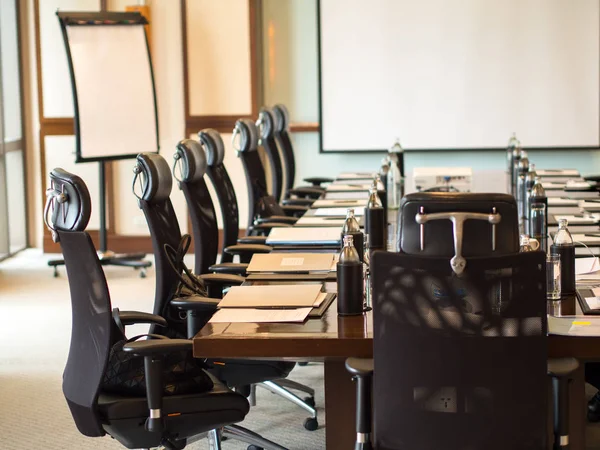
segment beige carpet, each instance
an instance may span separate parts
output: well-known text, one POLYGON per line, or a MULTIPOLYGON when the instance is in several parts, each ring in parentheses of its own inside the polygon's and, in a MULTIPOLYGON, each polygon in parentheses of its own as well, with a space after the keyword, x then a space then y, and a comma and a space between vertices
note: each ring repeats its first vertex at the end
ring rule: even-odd
MULTIPOLYGON (((64 449, 118 449, 123 448, 109 437, 88 438, 79 434, 72 420, 61 390, 62 373, 67 356, 70 337, 71 311, 67 279, 63 267, 59 278, 52 278, 52 270, 45 265, 48 257, 37 250, 28 250, 0 264, 0 320, 2 329, 0 343, 0 449, 13 450, 30 450, 40 448, 47 450, 64 449)), ((257 392, 257 406, 253 408, 242 425, 290 449, 305 450, 324 449, 325 425, 322 364, 295 368, 290 378, 315 388, 321 428, 314 432, 306 431, 301 424, 308 415, 303 410, 285 400, 262 389, 257 392)), ((146 279, 139 278, 138 273, 126 268, 105 267, 114 307, 124 310, 151 311, 154 291, 154 271, 150 270, 146 279)), ((246 449, 245 445, 230 440, 223 443, 224 449, 246 449)), ((187 446, 192 450, 209 448, 205 439, 187 446)), ((127 330, 129 335, 144 333, 145 327, 141 326, 127 330)))

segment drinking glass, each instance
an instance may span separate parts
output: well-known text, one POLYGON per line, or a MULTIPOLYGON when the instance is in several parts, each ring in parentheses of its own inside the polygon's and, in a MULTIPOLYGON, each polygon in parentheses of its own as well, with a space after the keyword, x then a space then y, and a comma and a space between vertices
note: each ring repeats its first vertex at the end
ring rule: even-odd
POLYGON ((546 261, 546 270, 547 300, 551 301, 556 300, 560 300, 561 296, 561 270, 560 255, 556 254, 548 254, 546 261))

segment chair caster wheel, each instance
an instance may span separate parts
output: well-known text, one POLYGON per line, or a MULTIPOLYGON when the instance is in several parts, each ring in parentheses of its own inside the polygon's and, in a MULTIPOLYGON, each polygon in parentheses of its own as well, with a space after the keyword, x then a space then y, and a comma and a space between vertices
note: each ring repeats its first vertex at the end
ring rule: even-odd
POLYGON ((315 401, 314 397, 305 397, 303 400, 306 404, 314 408, 315 406, 315 401))
POLYGON ((146 269, 141 269, 140 274, 140 278, 146 278, 146 269))
POLYGON ((265 450, 261 447, 255 446, 256 445, 249 445, 247 448, 247 450, 265 450))
POLYGON ((309 431, 313 431, 317 430, 319 425, 317 419, 315 418, 307 418, 304 422, 304 428, 309 431))

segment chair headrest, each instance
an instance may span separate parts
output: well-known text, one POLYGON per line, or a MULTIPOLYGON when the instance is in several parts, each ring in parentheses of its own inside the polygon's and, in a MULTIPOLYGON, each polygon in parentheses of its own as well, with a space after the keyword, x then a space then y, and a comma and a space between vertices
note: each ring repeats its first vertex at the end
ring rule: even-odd
POLYGON ((176 153, 174 155, 173 175, 177 177, 176 167, 179 165, 180 169, 179 181, 184 182, 195 182, 202 179, 207 170, 207 159, 200 143, 191 139, 182 139, 177 145, 176 153))
POLYGON ((198 133, 199 138, 201 143, 204 147, 207 159, 208 166, 214 167, 223 163, 225 154, 225 147, 221 135, 217 130, 211 129, 204 129, 198 133))
POLYGON ((254 122, 249 119, 240 119, 236 122, 232 139, 234 143, 234 148, 240 152, 254 151, 257 150, 258 144, 258 131, 254 122), (237 135, 239 135, 239 145, 237 148, 235 141, 237 135))
POLYGON ((433 192, 422 192, 406 195, 401 202, 398 223, 398 251, 403 253, 427 256, 450 257, 461 255, 466 257, 516 254, 519 250, 518 214, 514 197, 504 194, 451 193, 433 192), (462 230, 457 225, 457 230, 462 232, 462 245, 460 249, 455 249, 454 229, 451 215, 457 218, 456 222, 463 222, 462 230))
POLYGON ((137 156, 136 161, 134 183, 134 192, 136 178, 140 176, 142 188, 139 198, 149 203, 158 203, 168 199, 172 188, 172 177, 169 166, 165 159, 157 153, 142 153, 137 156))
POLYGON ((276 133, 280 133, 285 130, 285 131, 289 130, 290 123, 290 119, 289 112, 286 106, 282 104, 278 104, 272 107, 272 112, 275 118, 277 127, 276 128, 276 133))
POLYGON ((58 241, 58 237, 54 231, 84 231, 88 224, 91 213, 91 201, 89 192, 87 186, 81 178, 60 168, 55 168, 50 174, 50 186, 47 190, 47 196, 44 214, 44 220, 47 226, 53 233, 54 242, 58 241))
POLYGON ((259 113, 258 122, 257 122, 259 129, 261 139, 268 139, 273 137, 278 127, 278 123, 274 114, 267 108, 262 108, 259 113))

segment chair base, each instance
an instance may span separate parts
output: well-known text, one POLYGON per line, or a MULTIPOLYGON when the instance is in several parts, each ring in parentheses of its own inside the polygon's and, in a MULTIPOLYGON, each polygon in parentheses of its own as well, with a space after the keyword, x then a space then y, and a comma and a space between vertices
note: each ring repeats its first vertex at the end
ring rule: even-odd
MULTIPOLYGON (((98 254, 101 265, 109 265, 134 268, 136 270, 140 269, 140 278, 146 278, 146 269, 152 266, 152 262, 145 260, 146 254, 142 253, 127 254, 117 255, 110 251, 106 251, 98 254)), ((64 259, 49 260, 47 265, 54 268, 53 277, 59 277, 58 267, 65 264, 64 259)))
POLYGON ((314 431, 318 428, 317 413, 316 408, 285 388, 278 384, 281 380, 275 381, 264 381, 258 385, 286 399, 307 411, 311 416, 304 421, 304 428, 310 431, 314 431))
POLYGON ((223 428, 223 436, 255 446, 267 450, 287 450, 286 448, 264 438, 258 434, 238 425, 230 425, 223 428))

